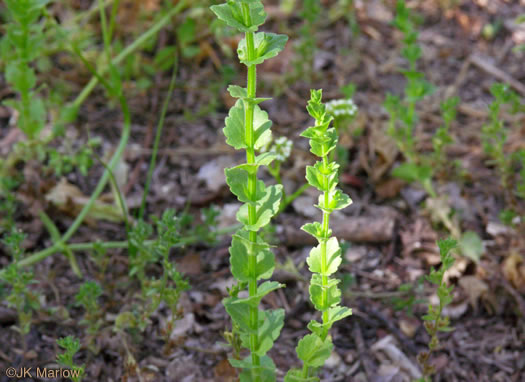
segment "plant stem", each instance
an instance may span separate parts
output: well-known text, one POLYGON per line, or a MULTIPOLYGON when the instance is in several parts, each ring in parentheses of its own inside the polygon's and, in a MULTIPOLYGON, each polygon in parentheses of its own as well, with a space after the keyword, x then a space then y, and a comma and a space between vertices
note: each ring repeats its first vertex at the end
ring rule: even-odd
MULTIPOLYGON (((251 164, 255 163, 255 151, 254 147, 255 143, 254 130, 254 106, 253 102, 249 101, 245 103, 245 123, 247 147, 246 152, 246 158, 247 164, 251 164)), ((255 333, 250 334, 250 347, 252 362, 253 366, 260 366, 260 361, 259 357, 255 352, 258 346, 258 307, 250 307, 250 324, 255 333)), ((256 274, 257 254, 250 250, 249 257, 249 271, 251 278, 249 281, 249 297, 253 296, 257 294, 257 281, 256 274)), ((247 92, 248 98, 255 98, 256 94, 256 65, 248 65, 247 92)), ((255 59, 254 33, 248 31, 245 35, 248 55, 248 60, 255 59)), ((249 174, 248 183, 249 193, 253 202, 257 200, 256 194, 257 174, 253 172, 249 174)), ((257 221, 256 208, 255 204, 248 204, 248 216, 250 225, 255 225, 257 221)), ((254 244, 253 249, 257 241, 257 231, 249 231, 249 240, 254 244)), ((254 373, 253 377, 255 382, 260 381, 260 370, 257 368, 253 368, 254 373)), ((249 12, 248 5, 243 3, 243 9, 246 16, 249 17, 249 12)))
POLYGON ((302 194, 303 194, 306 189, 308 189, 309 185, 308 183, 305 183, 298 189, 292 194, 288 196, 283 196, 283 200, 280 205, 279 211, 278 211, 277 215, 284 211, 294 200, 302 194))
POLYGON ((171 78, 167 94, 162 107, 161 113, 158 124, 149 167, 148 172, 146 177, 146 181, 142 197, 138 218, 142 219, 144 215, 146 202, 146 198, 149 191, 150 186, 153 173, 156 163, 156 159, 164 125, 164 122, 168 107, 176 82, 176 78, 178 67, 178 55, 176 55, 171 78))
MULTIPOLYGON (((322 224, 322 235, 324 239, 321 243, 321 258, 322 280, 322 296, 323 306, 327 306, 326 305, 328 298, 327 292, 328 280, 328 276, 326 275, 327 257, 327 241, 329 237, 329 221, 330 213, 326 211, 323 211, 322 224)), ((324 203, 326 209, 329 205, 329 192, 325 190, 324 195, 324 203)), ((324 310, 322 316, 324 323, 328 322, 328 310, 324 310)), ((323 164, 325 169, 328 168, 328 157, 326 154, 323 158, 323 164)), ((328 333, 326 329, 323 333, 322 340, 324 341, 328 333)), ((324 178, 326 189, 328 189, 328 178, 326 177, 324 178)))
MULTIPOLYGON (((117 65, 138 49, 165 26, 170 22, 172 17, 181 12, 188 4, 188 0, 181 0, 175 7, 170 10, 167 14, 126 48, 111 61, 111 65, 117 65)), ((98 83, 98 79, 94 76, 72 103, 72 106, 78 108, 85 100, 98 83)), ((101 74, 105 74, 109 67, 109 66, 99 68, 98 72, 101 74)))
MULTIPOLYGON (((105 249, 121 249, 128 248, 129 244, 128 241, 109 241, 107 242, 96 242, 76 243, 68 244, 67 247, 72 251, 85 251, 94 250, 95 246, 99 246, 105 249)), ((56 244, 50 247, 26 257, 18 262, 17 265, 20 268, 26 267, 34 264, 62 250, 56 244)), ((196 235, 194 236, 189 236, 181 239, 174 247, 181 247, 198 242, 200 236, 196 235)), ((242 225, 236 224, 216 231, 216 234, 219 236, 232 233, 239 229, 242 225)), ((154 242, 153 241, 145 241, 144 244, 148 245, 154 242)), ((0 270, 0 278, 3 274, 5 270, 0 270)))

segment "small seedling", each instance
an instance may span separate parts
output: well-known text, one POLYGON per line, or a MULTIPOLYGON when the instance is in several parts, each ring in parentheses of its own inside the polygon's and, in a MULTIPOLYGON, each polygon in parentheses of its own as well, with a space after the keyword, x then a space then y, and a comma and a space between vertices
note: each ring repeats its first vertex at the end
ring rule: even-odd
POLYGON ((400 150, 410 163, 418 164, 418 160, 415 148, 416 143, 415 138, 415 126, 418 120, 416 109, 416 104, 425 97, 434 91, 434 87, 424 79, 424 73, 417 71, 417 62, 421 56, 422 52, 421 48, 417 43, 418 34, 417 29, 416 17, 406 6, 404 0, 398 0, 396 4, 396 16, 393 23, 395 27, 403 33, 403 46, 401 54, 409 62, 409 68, 401 71, 407 82, 406 84, 404 98, 388 93, 384 105, 390 115, 390 119, 388 132, 395 140, 400 150))
POLYGON ((493 102, 489 106, 489 122, 482 127, 482 142, 484 150, 498 170, 500 177, 501 186, 507 190, 512 174, 512 157, 506 154, 504 147, 507 140, 508 131, 500 115, 502 105, 510 105, 511 108, 510 113, 517 113, 521 108, 519 95, 506 85, 501 83, 494 83, 490 90, 494 98, 493 102))
POLYGON ((295 48, 295 52, 297 56, 293 63, 295 68, 293 75, 293 78, 300 78, 306 81, 310 81, 314 72, 314 60, 317 49, 317 44, 316 33, 312 32, 316 30, 323 9, 320 0, 306 0, 302 2, 303 6, 299 16, 304 20, 299 30, 299 41, 295 48))
POLYGON ((93 281, 88 281, 81 285, 78 292, 75 296, 76 305, 84 307, 85 312, 85 316, 81 323, 88 325, 88 332, 91 336, 97 334, 100 327, 101 310, 97 300, 102 295, 103 291, 99 284, 93 281))
MULTIPOLYGON (((141 298, 143 305, 140 311, 132 321, 134 325, 129 324, 130 327, 136 327, 142 332, 150 322, 149 318, 157 309, 162 302, 166 303, 172 314, 169 325, 173 326, 179 314, 178 303, 181 293, 189 288, 189 284, 176 269, 170 261, 169 256, 171 248, 181 241, 183 221, 176 216, 174 209, 167 209, 160 219, 154 216, 156 239, 150 240, 154 232, 154 227, 140 219, 130 232, 130 241, 134 250, 130 252, 129 275, 137 278, 141 286, 141 298), (148 276, 148 267, 161 261, 163 272, 160 278, 148 276)), ((212 213, 208 219, 215 219, 216 214, 212 213)))
POLYGON ((333 117, 328 114, 325 107, 322 103, 322 90, 312 90, 310 100, 307 106, 308 113, 315 119, 315 125, 305 130, 301 135, 310 140, 311 152, 322 159, 313 166, 308 166, 306 170, 306 178, 309 184, 320 191, 319 202, 317 206, 323 213, 322 223, 317 222, 305 224, 301 229, 318 239, 319 245, 311 250, 307 263, 312 274, 309 291, 311 301, 315 308, 322 313, 322 322, 313 320, 307 325, 311 332, 300 340, 296 349, 298 357, 303 363, 303 369, 293 369, 288 372, 285 379, 286 382, 317 381, 316 370, 324 364, 331 354, 333 346, 329 331, 334 323, 352 314, 351 309, 339 305, 341 300, 341 292, 337 285, 340 281, 333 277, 342 261, 341 248, 336 237, 333 237, 329 224, 329 219, 332 212, 336 210, 340 210, 351 204, 351 199, 338 188, 338 164, 330 160, 330 153, 337 147, 337 134, 335 129, 330 127, 333 117))
POLYGON ((277 55, 285 47, 288 36, 257 31, 267 18, 262 1, 229 0, 224 4, 212 6, 211 9, 217 17, 228 25, 245 34, 245 38, 239 43, 237 51, 240 62, 247 66, 247 88, 231 85, 228 89, 231 96, 238 99, 236 103, 230 110, 223 129, 227 143, 236 149, 246 149, 246 163, 225 170, 226 180, 231 190, 244 205, 238 211, 237 218, 244 226, 233 235, 230 251, 231 270, 238 283, 239 290, 248 287, 248 297, 241 297, 236 293, 223 300, 224 306, 234 322, 234 326, 238 331, 243 347, 250 351, 250 355, 242 360, 230 359, 232 366, 243 369, 240 377, 241 381, 271 381, 275 379, 275 366, 271 358, 266 355, 279 335, 284 319, 284 310, 265 311, 257 308, 265 295, 284 286, 277 282, 267 281, 259 285, 258 280, 271 278, 275 265, 274 254, 260 236, 259 231, 270 223, 271 218, 278 213, 282 195, 282 185, 266 186, 263 181, 257 179, 258 167, 267 166, 277 157, 272 153, 255 154, 271 139, 271 123, 266 113, 257 105, 268 98, 256 98, 256 66, 277 55))
POLYGON ((67 336, 57 340, 57 344, 65 351, 61 354, 57 354, 57 361, 59 364, 68 368, 71 370, 70 377, 73 382, 80 382, 84 375, 85 370, 84 365, 76 365, 74 361, 74 357, 80 349, 80 341, 72 336, 67 336))
POLYGON ((450 252, 458 245, 456 240, 450 238, 438 241, 441 260, 441 267, 439 270, 431 269, 431 273, 427 278, 428 281, 437 286, 437 295, 439 299, 439 306, 436 307, 429 303, 428 312, 423 318, 425 322, 425 328, 431 338, 428 347, 428 351, 422 352, 418 355, 418 360, 423 368, 423 377, 418 381, 425 382, 430 382, 435 370, 429 361, 431 355, 439 346, 438 332, 448 332, 454 330, 449 325, 449 318, 443 316, 443 311, 444 307, 451 303, 453 298, 451 294, 454 286, 447 286, 444 278, 445 272, 451 268, 454 262, 454 258, 450 252))
POLYGON ((33 272, 29 271, 24 271, 18 267, 18 263, 22 258, 24 252, 21 245, 25 238, 24 234, 12 226, 10 232, 3 238, 2 242, 6 247, 12 258, 12 263, 6 267, 0 279, 12 288, 6 299, 8 306, 15 308, 18 315, 18 325, 17 329, 23 338, 29 333, 32 319, 32 311, 40 309, 38 295, 31 291, 29 286, 35 283, 33 272))
POLYGON ((447 160, 445 148, 454 142, 453 138, 450 134, 450 127, 452 123, 456 118, 456 109, 460 100, 458 96, 448 98, 440 104, 442 115, 443 125, 437 129, 432 139, 433 149, 432 157, 435 164, 438 168, 443 168, 446 164, 447 160))

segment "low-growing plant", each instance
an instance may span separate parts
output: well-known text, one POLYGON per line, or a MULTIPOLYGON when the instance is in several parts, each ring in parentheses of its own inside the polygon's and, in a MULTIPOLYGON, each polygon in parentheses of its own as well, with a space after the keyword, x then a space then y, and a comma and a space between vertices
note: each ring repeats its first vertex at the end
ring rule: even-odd
POLYGON ((418 356, 418 360, 423 368, 423 377, 418 381, 425 382, 431 382, 431 376, 435 373, 435 368, 429 363, 431 355, 439 346, 438 332, 449 332, 453 330, 449 325, 449 318, 443 315, 443 311, 444 307, 451 303, 453 299, 451 293, 454 285, 450 286, 446 285, 444 276, 446 271, 450 269, 454 263, 454 258, 450 252, 459 244, 455 239, 449 238, 438 241, 441 261, 441 266, 439 270, 431 269, 430 275, 426 277, 428 281, 437 286, 437 295, 439 299, 439 305, 436 307, 429 303, 428 312, 423 318, 425 322, 424 326, 431 338, 428 347, 428 351, 421 352, 418 356))
POLYGON ((135 251, 130 251, 129 268, 129 275, 138 279, 141 286, 141 297, 142 305, 138 318, 131 327, 136 326, 140 331, 144 330, 149 323, 149 318, 157 309, 163 301, 171 311, 170 325, 173 326, 179 315, 178 304, 181 293, 189 288, 189 284, 176 269, 169 257, 170 249, 181 241, 181 220, 175 215, 175 210, 167 209, 160 219, 154 217, 156 239, 149 240, 155 231, 153 227, 140 219, 130 232, 130 240, 135 251), (149 277, 148 272, 148 267, 159 262, 162 264, 162 277, 149 277))
POLYGON ((81 285, 75 297, 75 304, 84 308, 84 318, 80 323, 87 325, 87 331, 90 336, 96 335, 98 333, 101 323, 102 310, 100 308, 98 302, 98 298, 102 295, 103 291, 100 285, 93 281, 88 281, 81 285))
POLYGON ((515 113, 520 110, 520 100, 518 94, 509 88, 509 86, 501 83, 494 83, 491 87, 490 91, 494 98, 493 102, 489 106, 489 122, 482 127, 482 142, 485 153, 489 156, 491 161, 496 167, 499 173, 501 185, 504 189, 507 189, 512 175, 512 157, 506 154, 504 147, 507 140, 508 132, 504 122, 501 118, 501 107, 506 104, 511 106, 511 113, 515 113))
POLYGON ((16 310, 18 317, 18 324, 17 328, 22 338, 25 347, 25 335, 29 333, 31 326, 33 311, 40 309, 39 296, 31 290, 30 286, 36 282, 32 271, 25 271, 20 268, 18 264, 23 258, 24 251, 21 245, 26 235, 13 226, 11 226, 9 232, 4 237, 2 241, 12 258, 11 264, 6 267, 0 276, 0 280, 4 283, 10 286, 10 291, 6 298, 7 304, 16 310))
POLYGON ((74 360, 75 355, 77 354, 81 347, 79 339, 72 336, 67 336, 57 340, 57 344, 64 350, 62 354, 57 354, 57 361, 59 364, 68 368, 71 370, 71 380, 74 382, 80 382, 84 375, 85 369, 84 365, 77 365, 74 360))
POLYGON ((415 127, 418 120, 416 109, 416 104, 426 96, 430 94, 434 91, 434 87, 424 79, 424 73, 417 71, 417 62, 422 54, 421 48, 417 43, 418 34, 417 29, 416 16, 406 6, 404 0, 398 0, 396 3, 396 14, 393 25, 403 33, 403 47, 401 51, 402 56, 409 62, 409 68, 401 71, 406 80, 405 92, 403 100, 399 96, 388 93, 384 105, 390 115, 390 119, 388 133, 393 137, 399 148, 408 161, 417 164, 418 160, 416 152, 415 127))
POLYGON ((323 9, 320 0, 304 0, 302 3, 302 7, 299 15, 303 21, 302 25, 299 29, 299 40, 295 47, 295 54, 297 55, 293 62, 294 68, 293 78, 300 78, 306 81, 311 81, 314 71, 314 60, 317 49, 317 40, 315 31, 319 28, 317 26, 323 9))
POLYGON ((241 381, 271 381, 275 379, 275 364, 267 354, 278 336, 283 325, 284 310, 280 309, 269 311, 259 309, 260 302, 265 295, 284 286, 278 282, 268 281, 258 284, 258 280, 271 278, 275 265, 275 259, 269 245, 263 241, 258 232, 270 223, 271 218, 278 213, 282 195, 282 185, 266 186, 263 181, 257 179, 258 167, 267 166, 276 158, 274 153, 255 154, 271 139, 271 123, 266 113, 257 105, 268 98, 256 98, 256 66, 278 54, 284 47, 288 39, 287 36, 264 32, 257 32, 259 26, 263 24, 267 15, 261 1, 229 0, 224 4, 210 7, 218 18, 230 26, 245 34, 245 38, 239 43, 237 51, 239 59, 248 69, 247 88, 231 85, 228 89, 231 96, 238 99, 236 103, 230 110, 223 129, 227 143, 236 149, 246 149, 246 163, 225 170, 226 180, 233 194, 243 203, 237 214, 238 221, 244 226, 233 235, 230 251, 231 272, 239 284, 230 291, 230 297, 223 300, 226 310, 231 317, 243 345, 251 354, 242 360, 230 359, 232 366, 243 369, 240 375, 241 381), (247 288, 249 297, 239 297, 240 292, 247 288))
POLYGON ((450 128, 452 123, 456 118, 457 106, 461 100, 456 96, 445 99, 440 105, 442 118, 444 122, 442 126, 437 129, 432 139, 433 150, 432 157, 434 166, 440 169, 444 168, 447 162, 446 151, 446 147, 453 143, 454 139, 450 134, 450 128))
POLYGON ((321 192, 317 206, 322 212, 322 223, 317 222, 305 224, 302 229, 317 239, 320 244, 312 249, 307 260, 309 270, 313 273, 309 287, 310 299, 315 308, 322 313, 322 322, 313 320, 307 325, 312 334, 307 335, 300 340, 296 349, 298 357, 303 363, 303 369, 293 369, 288 372, 285 381, 289 382, 308 381, 320 381, 316 376, 316 370, 324 364, 331 354, 333 346, 329 331, 334 323, 352 314, 351 309, 339 305, 341 300, 341 292, 337 285, 340 281, 333 277, 342 261, 341 248, 337 239, 332 234, 329 223, 330 216, 333 211, 343 209, 352 203, 351 199, 338 188, 338 164, 330 159, 330 154, 336 147, 338 138, 335 128, 330 128, 333 117, 327 113, 326 106, 322 104, 322 90, 312 90, 307 109, 311 117, 315 119, 315 125, 305 130, 301 135, 310 140, 310 151, 322 159, 313 166, 308 166, 306 170, 306 178, 309 184, 321 192))

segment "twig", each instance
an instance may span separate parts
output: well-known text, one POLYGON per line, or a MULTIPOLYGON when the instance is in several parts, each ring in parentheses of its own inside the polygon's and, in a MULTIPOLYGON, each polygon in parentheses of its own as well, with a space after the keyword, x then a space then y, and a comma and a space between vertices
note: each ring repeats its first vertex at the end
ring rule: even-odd
POLYGON ((491 75, 510 86, 520 93, 523 96, 525 96, 525 85, 518 81, 508 74, 490 63, 487 59, 477 55, 470 55, 469 61, 474 65, 491 75))

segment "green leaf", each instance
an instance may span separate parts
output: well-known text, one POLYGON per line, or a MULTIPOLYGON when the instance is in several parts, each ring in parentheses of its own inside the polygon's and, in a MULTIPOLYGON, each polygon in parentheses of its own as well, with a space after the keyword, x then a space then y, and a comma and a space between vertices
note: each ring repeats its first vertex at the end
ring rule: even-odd
POLYGON ((330 162, 326 168, 323 162, 319 161, 313 166, 307 166, 306 171, 306 179, 311 186, 316 188, 320 191, 328 191, 336 187, 338 180, 338 171, 339 165, 335 162, 330 162))
POLYGON ((260 356, 264 356, 272 347, 274 342, 278 337, 284 324, 284 309, 278 309, 271 311, 265 311, 265 319, 263 324, 259 327, 258 334, 257 349, 255 349, 255 353, 260 356))
POLYGON ((321 380, 317 377, 305 377, 307 378, 302 377, 302 370, 298 369, 290 369, 287 373, 284 379, 284 382, 318 382, 321 380))
POLYGON ((246 303, 238 303, 239 298, 235 297, 229 297, 222 300, 227 312, 235 323, 239 326, 240 329, 247 332, 252 333, 250 318, 250 306, 246 303))
POLYGON ((421 183, 425 182, 428 179, 432 179, 432 167, 428 166, 419 165, 410 162, 406 162, 393 169, 392 174, 394 176, 408 182, 412 182, 417 181, 421 183))
POLYGON ((256 192, 253 199, 251 196, 248 188, 249 178, 249 173, 242 167, 236 167, 230 168, 225 169, 226 182, 229 186, 232 193, 237 196, 239 201, 243 203, 254 203, 255 201, 264 197, 266 187, 263 181, 257 179, 256 186, 256 192))
POLYGON ((260 64, 266 60, 276 56, 283 50, 289 36, 263 32, 259 32, 254 35, 255 58, 249 61, 246 38, 240 41, 237 51, 240 62, 248 66, 260 64))
POLYGON ((318 274, 313 274, 311 280, 309 289, 311 302, 312 302, 317 310, 322 312, 335 305, 339 304, 341 300, 341 292, 337 286, 340 280, 329 278, 326 286, 325 287, 327 300, 323 300, 323 293, 322 276, 318 274))
POLYGON ((259 26, 263 24, 266 18, 266 14, 264 10, 264 6, 260 0, 254 0, 250 1, 244 0, 228 0, 227 4, 215 5, 209 8, 215 13, 217 17, 228 25, 239 30, 241 32, 255 32, 259 26), (247 5, 249 8, 248 14, 244 14, 243 9, 243 4, 247 5))
POLYGON ((285 285, 275 281, 267 281, 258 286, 257 291, 255 295, 244 298, 235 299, 237 300, 231 302, 231 304, 241 304, 250 306, 257 307, 262 299, 268 294, 277 289, 284 287, 285 285))
POLYGON ((245 101, 249 102, 253 102, 254 104, 258 104, 267 100, 269 100, 272 98, 252 98, 248 97, 247 90, 248 89, 235 85, 230 85, 227 89, 231 97, 235 98, 239 98, 245 101))
POLYGON ((246 227, 244 228, 250 231, 257 231, 268 224, 273 216, 277 214, 282 196, 282 185, 273 185, 266 188, 264 196, 258 199, 256 203, 256 219, 254 224, 250 224, 248 213, 248 203, 241 206, 237 214, 237 219, 246 227))
MULTIPOLYGON (((243 100, 238 100, 234 106, 230 109, 229 114, 225 121, 225 126, 223 130, 227 143, 237 149, 247 149, 245 121, 245 106, 243 100)), ((268 114, 256 105, 254 108, 254 148, 259 149, 270 141, 271 141, 271 132, 270 130, 272 123, 268 118, 268 114)))
POLYGON ((309 140, 310 146, 310 151, 315 155, 319 157, 323 157, 327 155, 336 148, 337 143, 338 139, 337 134, 334 128, 329 128, 326 132, 322 138, 313 138, 309 140))
POLYGON ((248 231, 240 230, 232 239, 232 244, 230 248, 230 261, 232 274, 239 281, 249 282, 253 276, 250 274, 249 263, 250 255, 257 255, 256 261, 255 276, 257 280, 270 278, 275 268, 275 255, 266 247, 268 246, 261 238, 257 237, 258 244, 253 243, 248 239, 249 235, 248 231))
POLYGON ((352 315, 352 309, 346 307, 340 306, 336 306, 328 309, 328 321, 321 323, 313 320, 308 324, 308 328, 314 333, 320 336, 325 332, 328 332, 334 323, 347 317, 352 315))
POLYGON ((325 205, 324 195, 319 195, 319 203, 318 207, 322 210, 330 213, 335 210, 340 210, 345 208, 352 203, 352 201, 349 196, 344 193, 338 189, 334 189, 329 192, 329 198, 328 206, 325 205))
POLYGON ((318 336, 314 334, 308 334, 299 341, 296 351, 299 358, 307 365, 314 368, 323 366, 326 361, 330 356, 333 348, 333 344, 328 336, 324 341, 318 336))
POLYGON ((313 273, 318 273, 322 275, 330 275, 336 272, 342 260, 341 253, 341 249, 339 245, 338 241, 336 237, 332 237, 327 241, 325 245, 326 261, 326 265, 324 273, 322 267, 322 251, 323 243, 321 243, 317 246, 312 249, 308 258, 307 259, 307 263, 309 266, 309 270, 313 273))
POLYGON ((438 240, 438 245, 441 257, 443 258, 444 256, 448 255, 448 253, 458 245, 458 241, 450 237, 449 238, 438 240))
POLYGON ((265 356, 260 357, 260 366, 253 366, 251 356, 246 357, 242 360, 238 360, 230 358, 229 361, 232 366, 236 368, 240 368, 244 369, 240 376, 240 382, 253 382, 252 372, 258 369, 258 373, 261 378, 261 382, 275 382, 275 373, 276 367, 272 359, 265 355, 265 356))
POLYGON ((27 94, 36 84, 36 76, 33 69, 19 61, 12 61, 7 65, 5 74, 7 82, 11 84, 16 91, 22 94, 27 94))
POLYGON ((318 222, 314 222, 312 223, 308 223, 302 226, 301 229, 306 232, 315 237, 320 241, 323 239, 326 239, 332 235, 332 231, 330 228, 327 233, 327 237, 324 237, 323 234, 322 224, 318 222))
POLYGON ((480 261, 481 256, 484 252, 484 246, 482 241, 480 237, 476 233, 471 231, 466 231, 462 236, 459 242, 459 246, 462 254, 471 259, 476 263, 480 261))
POLYGON ((249 164, 247 163, 236 166, 236 168, 245 170, 249 173, 257 173, 259 166, 267 166, 273 162, 276 159, 277 155, 275 152, 265 152, 255 157, 255 163, 249 164))

